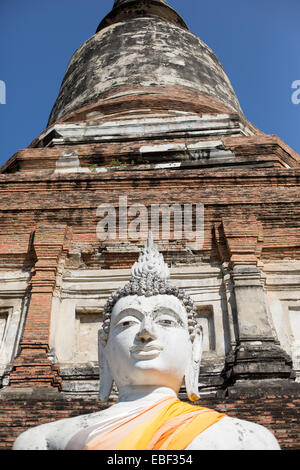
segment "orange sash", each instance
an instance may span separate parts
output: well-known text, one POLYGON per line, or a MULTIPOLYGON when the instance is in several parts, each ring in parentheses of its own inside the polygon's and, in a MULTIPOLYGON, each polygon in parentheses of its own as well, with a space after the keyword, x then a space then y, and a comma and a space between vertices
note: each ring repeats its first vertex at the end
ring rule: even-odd
POLYGON ((225 415, 203 407, 191 405, 172 397, 164 399, 112 430, 94 437, 86 445, 84 450, 184 450, 200 433, 220 420, 225 415))

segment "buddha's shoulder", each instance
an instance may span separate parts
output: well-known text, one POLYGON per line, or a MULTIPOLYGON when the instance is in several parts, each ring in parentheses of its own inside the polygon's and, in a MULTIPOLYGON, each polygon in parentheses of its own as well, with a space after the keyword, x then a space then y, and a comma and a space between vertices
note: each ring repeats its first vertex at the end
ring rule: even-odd
POLYGON ((63 419, 33 427, 20 434, 14 443, 13 450, 62 450, 72 436, 77 432, 93 423, 94 419, 100 413, 91 413, 93 414, 83 415, 75 417, 63 419))
POLYGON ((197 436, 187 448, 189 450, 273 450, 280 450, 279 445, 273 433, 263 426, 247 421, 236 418, 224 417, 197 436))

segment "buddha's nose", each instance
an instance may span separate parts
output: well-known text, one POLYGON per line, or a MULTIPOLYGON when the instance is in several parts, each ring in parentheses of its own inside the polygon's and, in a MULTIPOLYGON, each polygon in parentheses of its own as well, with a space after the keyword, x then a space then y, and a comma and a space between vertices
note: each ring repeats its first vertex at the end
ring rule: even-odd
POLYGON ((140 330, 137 334, 137 339, 138 339, 143 342, 148 342, 156 339, 157 337, 155 334, 154 330, 154 326, 151 321, 152 320, 147 320, 142 323, 140 330))

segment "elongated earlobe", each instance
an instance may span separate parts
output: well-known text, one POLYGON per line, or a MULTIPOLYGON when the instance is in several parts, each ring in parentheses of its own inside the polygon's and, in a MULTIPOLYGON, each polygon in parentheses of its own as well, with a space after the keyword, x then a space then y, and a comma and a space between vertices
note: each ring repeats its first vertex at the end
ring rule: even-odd
POLYGON ((202 356, 203 340, 203 332, 202 327, 197 328, 195 333, 195 337, 192 344, 192 356, 189 362, 185 376, 185 380, 186 390, 188 397, 190 401, 195 401, 200 398, 199 391, 199 379, 200 365, 202 356))
POLYGON ((105 356, 103 340, 101 338, 99 333, 98 338, 98 352, 99 368, 100 384, 99 393, 99 397, 102 402, 107 402, 109 399, 113 385, 113 380, 107 360, 105 356))

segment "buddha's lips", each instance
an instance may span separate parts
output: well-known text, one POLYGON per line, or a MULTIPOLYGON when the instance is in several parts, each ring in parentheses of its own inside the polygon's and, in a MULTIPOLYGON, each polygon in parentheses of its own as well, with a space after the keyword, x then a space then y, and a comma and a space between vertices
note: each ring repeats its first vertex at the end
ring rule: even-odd
POLYGON ((159 352, 163 350, 163 348, 159 346, 149 346, 151 345, 145 346, 138 346, 136 345, 130 348, 130 352, 134 353, 135 352, 159 352))

